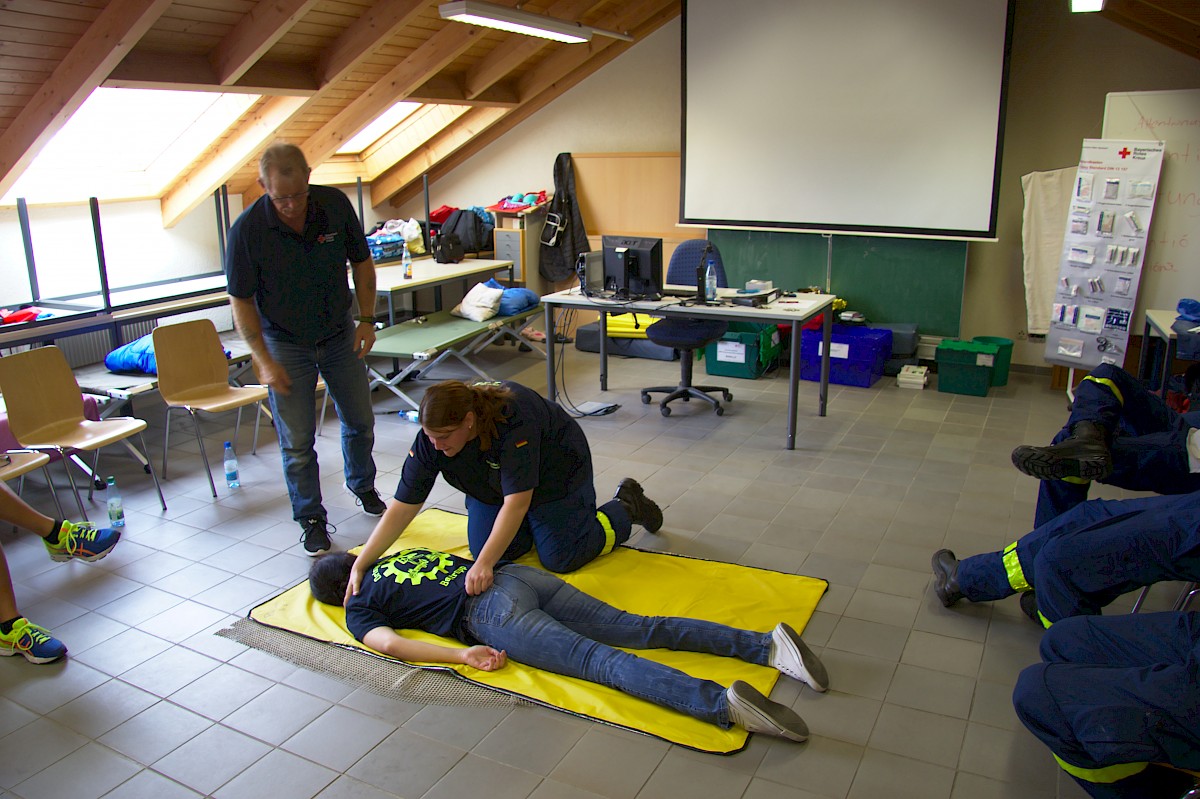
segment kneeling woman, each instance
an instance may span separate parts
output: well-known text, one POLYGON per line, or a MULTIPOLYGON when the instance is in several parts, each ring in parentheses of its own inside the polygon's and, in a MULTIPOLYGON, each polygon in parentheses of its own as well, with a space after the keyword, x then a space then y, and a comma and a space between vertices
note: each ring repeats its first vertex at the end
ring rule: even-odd
POLYGON ((366 570, 390 547, 418 514, 440 473, 451 486, 466 494, 469 548, 475 560, 466 579, 466 593, 478 594, 490 587, 496 563, 517 558, 535 546, 542 565, 553 572, 571 572, 627 540, 634 522, 655 533, 662 526, 662 512, 630 477, 621 481, 614 499, 597 508, 590 449, 581 426, 560 407, 528 388, 511 381, 469 384, 451 379, 432 386, 421 399, 419 417, 421 427, 404 464, 395 499, 364 546, 351 576, 350 593, 357 591, 366 570))
MULTIPOLYGON (((405 549, 373 564, 359 593, 346 600, 346 626, 355 638, 376 651, 407 661, 461 663, 489 672, 504 667, 510 654, 515 661, 551 672, 599 683, 725 728, 735 725, 795 741, 807 740, 808 727, 791 708, 772 701, 744 681, 736 681, 728 688, 616 648, 663 648, 734 657, 750 663, 772 667, 823 692, 829 687, 826 669, 793 629, 783 622, 764 634, 702 620, 674 617, 651 617, 626 613, 574 588, 553 574, 523 564, 503 563, 495 571, 492 587, 477 595, 468 595, 463 586, 472 561, 457 556, 423 548, 405 549), (468 643, 466 650, 411 640, 399 635, 395 629, 418 629, 468 643)), ((310 567, 309 584, 315 600, 340 606, 356 559, 346 552, 323 555, 310 567)))

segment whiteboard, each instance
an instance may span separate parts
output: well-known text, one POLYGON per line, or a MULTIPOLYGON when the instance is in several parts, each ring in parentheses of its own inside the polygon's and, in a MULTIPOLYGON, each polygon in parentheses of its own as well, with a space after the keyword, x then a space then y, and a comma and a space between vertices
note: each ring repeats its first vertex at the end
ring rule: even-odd
POLYGON ((1103 138, 1122 139, 1162 140, 1166 144, 1162 173, 1147 244, 1136 311, 1136 329, 1140 329, 1145 309, 1176 310, 1179 299, 1187 297, 1200 299, 1200 89, 1146 92, 1108 93, 1106 100, 1103 129, 1103 138))
POLYGON ((683 87, 681 221, 711 227, 738 226, 975 238, 994 238, 1010 17, 1009 0, 760 0, 750 4, 723 0, 685 0, 683 24, 683 87))

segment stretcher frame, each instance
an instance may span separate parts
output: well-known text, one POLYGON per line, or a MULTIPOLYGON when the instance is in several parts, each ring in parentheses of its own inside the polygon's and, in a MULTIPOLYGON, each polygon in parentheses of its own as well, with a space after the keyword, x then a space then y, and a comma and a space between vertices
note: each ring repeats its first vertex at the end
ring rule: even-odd
POLYGON ((418 372, 426 374, 448 358, 454 358, 484 380, 491 380, 490 376, 470 359, 495 342, 510 339, 515 343, 527 345, 545 357, 545 351, 538 343, 523 337, 521 333, 542 315, 541 304, 507 317, 496 317, 479 322, 452 315, 449 311, 440 311, 394 325, 379 332, 370 355, 390 359, 406 359, 411 362, 389 377, 368 362, 367 369, 371 379, 370 388, 385 387, 415 410, 420 404, 400 388, 400 384, 418 372))

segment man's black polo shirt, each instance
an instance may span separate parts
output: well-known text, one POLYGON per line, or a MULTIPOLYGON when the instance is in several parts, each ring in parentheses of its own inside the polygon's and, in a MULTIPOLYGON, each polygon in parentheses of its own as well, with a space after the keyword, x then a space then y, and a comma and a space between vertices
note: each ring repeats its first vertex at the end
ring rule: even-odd
POLYGON ((347 197, 336 188, 314 185, 309 187, 307 214, 302 236, 280 219, 268 196, 262 196, 239 216, 230 229, 226 262, 228 290, 232 297, 254 298, 263 321, 264 336, 297 344, 312 344, 330 338, 350 324, 351 297, 346 274, 347 260, 353 263, 368 260, 370 254, 362 227, 347 197))

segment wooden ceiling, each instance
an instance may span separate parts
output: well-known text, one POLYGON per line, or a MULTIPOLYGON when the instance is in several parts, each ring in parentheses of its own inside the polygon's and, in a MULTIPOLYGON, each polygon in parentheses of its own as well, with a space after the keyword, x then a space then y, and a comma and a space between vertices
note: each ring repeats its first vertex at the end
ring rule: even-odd
MULTIPOLYGON (((301 145, 321 177, 371 182, 373 203, 399 205, 420 193, 422 176, 440 177, 630 47, 631 43, 598 35, 588 44, 567 45, 440 20, 436 0, 0 0, 0 194, 5 191, 97 86, 250 92, 263 97, 220 139, 198 157, 162 198, 164 223, 171 226, 225 183, 231 192, 257 197, 255 158, 271 140, 284 139, 301 145), (394 134, 357 157, 334 156, 340 145, 395 102, 405 99, 431 103, 394 134)), ((521 8, 632 35, 636 42, 680 14, 680 0, 530 0, 521 8)), ((1200 59, 1200 4, 1193 0, 1108 0, 1103 17, 1200 59)))

